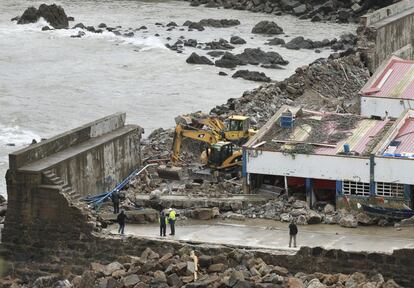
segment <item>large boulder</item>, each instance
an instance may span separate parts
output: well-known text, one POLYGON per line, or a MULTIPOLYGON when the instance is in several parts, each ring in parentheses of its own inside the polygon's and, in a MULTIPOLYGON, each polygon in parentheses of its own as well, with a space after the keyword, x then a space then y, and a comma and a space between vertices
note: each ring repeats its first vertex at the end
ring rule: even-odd
POLYGON ((69 23, 67 15, 62 7, 55 4, 49 5, 45 4, 41 4, 38 9, 34 8, 35 7, 30 7, 24 11, 23 15, 22 15, 17 23, 22 24, 34 23, 38 21, 41 17, 45 19, 53 28, 58 29, 66 29, 69 27, 69 23))
POLYGON ((230 43, 233 44, 239 45, 244 44, 246 44, 246 41, 242 38, 238 36, 232 36, 230 40, 230 43))
POLYGON ((272 39, 268 39, 268 42, 265 43, 265 45, 283 45, 285 44, 285 40, 277 37, 276 37, 272 39))
POLYGON ((17 24, 24 24, 33 23, 37 22, 39 18, 38 15, 38 10, 34 7, 29 7, 24 11, 23 15, 18 18, 17 24))
POLYGON ((235 68, 236 66, 245 64, 246 63, 242 63, 238 57, 229 52, 225 52, 223 56, 218 60, 215 61, 215 66, 225 68, 235 68))
POLYGON ((307 223, 310 224, 317 224, 321 223, 322 217, 316 211, 312 210, 310 210, 307 215, 307 223))
POLYGON ((272 21, 262 21, 258 23, 257 23, 252 30, 252 33, 259 34, 283 34, 283 29, 274 22, 272 21))
POLYGON ((270 78, 265 75, 265 73, 261 72, 245 70, 239 70, 231 76, 234 78, 240 78, 238 77, 245 79, 245 80, 263 82, 270 82, 271 80, 270 78))
POLYGON ((403 219, 400 224, 403 228, 404 227, 414 226, 414 216, 412 217, 407 219, 403 219))
POLYGON ((266 52, 262 50, 259 48, 246 48, 241 54, 237 54, 236 57, 237 57, 241 60, 240 61, 244 63, 253 65, 257 65, 261 63, 266 64, 276 64, 287 65, 289 62, 283 59, 281 55, 279 53, 271 51, 272 52, 266 52))
POLYGON ((335 211, 335 207, 331 204, 326 204, 324 208, 324 213, 327 214, 333 214, 335 211))
POLYGON ((287 43, 286 42, 285 48, 294 50, 305 49, 310 49, 315 48, 314 42, 312 40, 308 39, 304 39, 304 37, 300 36, 293 38, 292 40, 287 43))
POLYGON ((339 221, 339 225, 343 227, 350 228, 355 228, 358 226, 358 222, 354 215, 350 214, 346 214, 342 216, 339 221))
POLYGON ((365 225, 372 225, 376 224, 377 220, 376 218, 371 217, 365 213, 363 212, 359 212, 356 217, 358 224, 365 225))
POLYGON ((192 64, 199 64, 210 65, 214 65, 214 64, 211 60, 204 56, 201 56, 193 52, 186 60, 187 63, 192 64))
POLYGON ((198 23, 202 25, 203 27, 207 27, 222 28, 235 26, 240 25, 240 21, 236 19, 203 19, 198 22, 198 23))
POLYGON ((209 208, 196 208, 192 211, 191 216, 192 214, 192 218, 200 220, 209 220, 213 218, 214 216, 213 209, 209 208))

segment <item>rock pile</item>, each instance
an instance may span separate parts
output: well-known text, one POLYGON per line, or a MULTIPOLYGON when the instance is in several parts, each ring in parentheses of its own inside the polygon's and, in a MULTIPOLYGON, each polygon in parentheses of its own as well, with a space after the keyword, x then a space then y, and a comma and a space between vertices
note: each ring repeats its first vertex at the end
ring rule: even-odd
MULTIPOLYGON (((40 277, 35 282, 35 287, 66 287, 81 288, 98 287, 107 288, 111 287, 160 288, 176 287, 195 288, 207 287, 264 288, 291 287, 289 288, 358 287, 396 288, 401 287, 391 279, 385 280, 381 274, 374 274, 370 276, 357 272, 348 275, 339 273, 335 274, 329 274, 318 272, 311 274, 301 272, 295 273, 283 267, 268 264, 261 258, 255 258, 253 254, 236 250, 217 255, 211 256, 192 251, 190 247, 186 246, 173 253, 169 252, 161 255, 148 248, 143 251, 140 257, 121 255, 117 261, 105 265, 97 262, 90 263, 90 268, 77 276, 69 276, 66 280, 54 275, 40 277)), ((13 287, 24 287, 17 284, 13 287)))
POLYGON ((283 34, 283 29, 274 22, 272 21, 262 21, 258 23, 257 23, 252 30, 252 33, 257 34, 283 34))
POLYGON ((58 29, 65 29, 69 27, 69 23, 68 18, 64 10, 61 6, 57 6, 56 4, 49 5, 45 4, 41 4, 37 10, 35 7, 30 7, 25 10, 23 14, 18 20, 17 24, 23 24, 34 23, 38 21, 41 17, 45 19, 53 28, 58 29))
POLYGON ((253 125, 260 127, 283 105, 297 105, 305 108, 317 110, 356 113, 358 112, 358 92, 364 84, 369 78, 369 72, 360 58, 360 55, 357 53, 342 57, 338 54, 334 54, 328 59, 320 59, 308 65, 298 68, 292 76, 282 81, 263 85, 251 91, 246 91, 241 98, 230 98, 227 103, 216 107, 211 110, 210 114, 217 115, 224 118, 230 115, 236 114, 247 115, 251 117, 253 125))
POLYGON ((355 47, 357 43, 357 36, 351 33, 347 34, 341 35, 339 40, 335 39, 331 40, 325 39, 321 41, 314 41, 310 39, 305 39, 304 37, 300 36, 294 38, 285 45, 283 39, 271 39, 266 45, 284 45, 285 48, 294 50, 305 49, 313 49, 325 47, 330 46, 332 50, 336 51, 341 50, 347 50, 355 47))
POLYGON ((264 64, 274 64, 287 65, 289 62, 284 59, 279 53, 271 51, 272 52, 266 52, 258 48, 246 48, 242 53, 238 54, 233 54, 227 51, 220 59, 215 61, 215 65, 218 67, 229 68, 235 68, 236 66, 249 64, 253 65, 264 64))
POLYGON ((262 12, 275 15, 290 14, 294 15, 302 19, 310 19, 313 21, 330 21, 343 23, 350 22, 358 22, 360 16, 367 13, 392 4, 395 0, 376 1, 368 0, 342 1, 326 0, 284 0, 280 1, 266 0, 207 0, 185 0, 191 2, 190 6, 198 6, 205 3, 207 7, 223 7, 227 9, 246 10, 254 12, 262 12))

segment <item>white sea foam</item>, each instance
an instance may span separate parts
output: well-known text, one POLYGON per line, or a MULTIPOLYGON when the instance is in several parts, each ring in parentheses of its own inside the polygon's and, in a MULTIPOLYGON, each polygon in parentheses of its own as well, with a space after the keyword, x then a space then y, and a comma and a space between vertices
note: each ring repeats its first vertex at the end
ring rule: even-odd
POLYGON ((41 138, 39 135, 32 131, 24 129, 18 126, 5 126, 0 124, 0 146, 6 146, 9 144, 13 144, 17 147, 30 144, 34 138, 38 142, 41 138))
POLYGON ((126 44, 136 46, 144 51, 154 49, 167 49, 159 38, 152 36, 145 36, 135 35, 132 37, 127 37, 120 35, 116 35, 113 33, 105 30, 101 33, 96 33, 78 28, 74 29, 61 29, 42 31, 42 27, 51 25, 44 19, 40 18, 36 23, 32 23, 21 25, 17 25, 16 22, 11 22, 4 25, 0 26, 0 33, 5 35, 26 32, 41 33, 50 37, 64 37, 64 38, 76 35, 81 31, 86 34, 81 39, 101 39, 122 44, 126 44))

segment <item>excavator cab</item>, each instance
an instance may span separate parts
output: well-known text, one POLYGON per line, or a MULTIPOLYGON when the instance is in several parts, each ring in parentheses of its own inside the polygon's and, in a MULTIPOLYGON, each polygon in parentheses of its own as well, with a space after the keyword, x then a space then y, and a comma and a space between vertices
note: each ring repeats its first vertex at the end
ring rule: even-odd
POLYGON ((228 161, 232 162, 231 160, 234 156, 236 154, 234 153, 240 149, 231 142, 218 142, 210 146, 209 152, 210 154, 208 157, 208 162, 210 167, 214 167, 217 168, 221 167, 226 166, 233 163, 227 163, 228 161))
POLYGON ((227 128, 225 132, 224 131, 226 139, 235 143, 239 145, 244 144, 248 139, 250 135, 250 118, 245 116, 235 115, 228 117, 228 121, 227 128))

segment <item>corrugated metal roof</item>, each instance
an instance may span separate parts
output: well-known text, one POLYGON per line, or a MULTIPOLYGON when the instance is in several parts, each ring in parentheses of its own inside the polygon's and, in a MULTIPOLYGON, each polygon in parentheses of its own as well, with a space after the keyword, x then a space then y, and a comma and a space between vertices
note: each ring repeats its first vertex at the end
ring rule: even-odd
POLYGON ((362 119, 358 124, 356 128, 350 131, 349 130, 350 136, 346 139, 341 141, 337 144, 335 148, 323 147, 315 149, 315 154, 326 155, 335 155, 343 152, 343 144, 349 144, 350 150, 359 153, 357 154, 362 154, 367 150, 368 145, 371 141, 384 127, 388 122, 390 120, 386 120, 382 121, 380 120, 366 119, 362 119))
POLYGON ((407 118, 405 122, 398 132, 397 136, 393 140, 400 141, 400 143, 395 151, 395 153, 414 153, 414 118, 407 118))
POLYGON ((398 58, 392 58, 385 68, 378 68, 383 70, 381 71, 377 71, 375 74, 380 76, 371 85, 362 89, 361 92, 363 96, 372 97, 383 97, 407 99, 414 99, 414 61, 400 59, 398 58))

